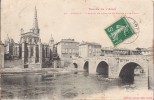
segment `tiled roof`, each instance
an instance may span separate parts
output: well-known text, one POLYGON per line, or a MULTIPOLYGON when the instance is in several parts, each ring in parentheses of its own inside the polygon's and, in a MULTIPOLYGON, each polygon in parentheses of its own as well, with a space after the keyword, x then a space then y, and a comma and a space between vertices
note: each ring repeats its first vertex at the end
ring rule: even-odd
POLYGON ((83 42, 79 45, 88 45, 86 44, 91 45, 97 45, 102 46, 98 43, 92 42, 83 42))

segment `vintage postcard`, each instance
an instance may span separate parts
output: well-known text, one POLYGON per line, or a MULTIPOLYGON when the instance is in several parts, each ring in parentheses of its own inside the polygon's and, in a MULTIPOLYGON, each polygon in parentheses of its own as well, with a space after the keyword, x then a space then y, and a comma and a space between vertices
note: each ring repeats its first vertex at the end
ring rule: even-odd
POLYGON ((153 84, 154 86, 153 77, 153 30, 154 20, 153 22, 154 2, 151 0, 0 0, 1 5, 0 16, 1 21, 0 30, 0 99, 3 100, 153 100, 153 84))

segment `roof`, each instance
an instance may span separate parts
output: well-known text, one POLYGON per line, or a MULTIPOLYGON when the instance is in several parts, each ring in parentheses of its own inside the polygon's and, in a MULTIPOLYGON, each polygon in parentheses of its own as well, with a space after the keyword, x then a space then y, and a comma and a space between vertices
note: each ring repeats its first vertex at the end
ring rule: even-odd
POLYGON ((100 50, 113 50, 115 48, 109 47, 104 47, 100 50))
POLYGON ((136 51, 138 50, 132 49, 134 50, 126 48, 122 48, 110 47, 103 47, 102 50, 127 50, 136 51))
POLYGON ((84 41, 78 46, 83 45, 93 45, 102 46, 98 43, 92 42, 84 42, 84 41))
POLYGON ((79 42, 77 42, 73 39, 61 39, 61 41, 56 43, 56 45, 60 43, 75 43, 79 44, 79 42))
POLYGON ((35 32, 25 32, 27 33, 22 33, 21 36, 28 36, 39 37, 39 35, 34 33, 35 32))
POLYGON ((153 47, 148 47, 150 48, 136 48, 137 50, 144 51, 152 51, 153 49, 153 47))

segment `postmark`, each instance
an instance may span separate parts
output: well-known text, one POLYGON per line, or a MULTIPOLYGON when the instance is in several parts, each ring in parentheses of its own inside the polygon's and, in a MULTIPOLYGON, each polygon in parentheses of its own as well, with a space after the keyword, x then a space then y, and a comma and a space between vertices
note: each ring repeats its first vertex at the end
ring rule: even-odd
MULTIPOLYGON (((138 29, 139 28, 137 23, 134 22, 137 22, 131 18, 129 17, 123 17, 121 18, 117 21, 105 29, 105 31, 109 37, 115 47, 116 46, 119 44, 123 42, 134 35, 138 29), (133 24, 132 23, 131 25, 129 20, 131 20, 131 21, 133 20, 133 24)), ((127 42, 130 43, 132 42, 127 42)))
POLYGON ((140 29, 139 25, 136 20, 130 17, 126 17, 127 21, 129 22, 133 29, 135 33, 132 37, 131 35, 131 38, 128 38, 125 42, 124 40, 123 44, 129 44, 133 43, 138 39, 140 31, 140 29))

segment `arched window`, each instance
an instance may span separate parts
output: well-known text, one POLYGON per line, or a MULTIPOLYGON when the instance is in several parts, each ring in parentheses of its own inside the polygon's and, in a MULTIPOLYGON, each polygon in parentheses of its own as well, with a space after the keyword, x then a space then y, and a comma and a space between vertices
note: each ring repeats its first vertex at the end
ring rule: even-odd
POLYGON ((31 56, 35 55, 33 53, 33 47, 31 47, 31 56))
POLYGON ((17 50, 18 50, 16 46, 15 55, 17 55, 17 50))
POLYGON ((46 48, 46 56, 47 58, 48 51, 47 50, 47 46, 46 48))

